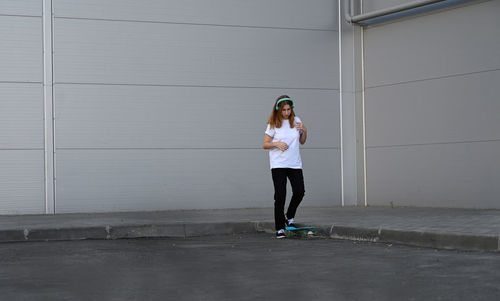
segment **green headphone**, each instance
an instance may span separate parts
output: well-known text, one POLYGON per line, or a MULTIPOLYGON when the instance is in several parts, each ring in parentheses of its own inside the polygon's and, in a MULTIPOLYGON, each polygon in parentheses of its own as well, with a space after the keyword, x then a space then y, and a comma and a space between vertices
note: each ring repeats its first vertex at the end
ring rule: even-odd
POLYGON ((283 98, 281 98, 276 104, 276 111, 280 110, 279 109, 279 103, 283 101, 290 101, 292 103, 291 107, 294 108, 294 103, 292 99, 287 97, 283 98))

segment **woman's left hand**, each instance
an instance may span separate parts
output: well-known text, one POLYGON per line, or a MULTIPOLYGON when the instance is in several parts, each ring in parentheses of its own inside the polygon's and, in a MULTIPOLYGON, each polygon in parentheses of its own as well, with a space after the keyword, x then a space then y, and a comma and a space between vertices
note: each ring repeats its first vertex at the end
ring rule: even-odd
POLYGON ((307 129, 304 125, 303 123, 299 122, 297 122, 295 126, 298 131, 299 129, 300 133, 306 132, 307 130, 307 129))

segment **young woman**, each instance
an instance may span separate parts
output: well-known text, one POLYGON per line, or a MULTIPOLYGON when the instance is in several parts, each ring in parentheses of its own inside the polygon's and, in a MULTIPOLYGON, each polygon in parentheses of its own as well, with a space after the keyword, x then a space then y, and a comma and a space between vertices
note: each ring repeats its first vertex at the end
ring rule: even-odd
POLYGON ((294 227, 294 218, 298 207, 304 196, 304 183, 302 169, 302 162, 300 154, 299 144, 305 144, 307 137, 307 129, 295 114, 293 101, 288 95, 283 95, 278 97, 273 107, 268 123, 263 144, 263 149, 269 149, 270 164, 275 193, 274 194, 274 211, 276 235, 277 238, 285 238, 285 229, 286 225, 294 227), (284 211, 286 196, 287 177, 290 181, 293 194, 287 211, 285 216, 284 211))

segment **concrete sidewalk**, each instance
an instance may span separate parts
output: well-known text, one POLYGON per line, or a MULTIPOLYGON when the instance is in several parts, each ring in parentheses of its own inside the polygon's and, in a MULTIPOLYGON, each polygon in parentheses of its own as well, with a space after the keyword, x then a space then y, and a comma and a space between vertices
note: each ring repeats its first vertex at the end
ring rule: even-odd
MULTIPOLYGON (((319 235, 334 238, 405 244, 417 246, 463 250, 500 251, 500 210, 447 209, 435 208, 340 207, 313 208, 300 206, 296 218, 298 224, 315 226, 319 235)), ((0 242, 96 239, 109 239, 151 237, 191 237, 195 236, 263 232, 274 233, 273 208, 258 208, 254 209, 188 210, 169 211, 78 214, 0 216, 0 242)))

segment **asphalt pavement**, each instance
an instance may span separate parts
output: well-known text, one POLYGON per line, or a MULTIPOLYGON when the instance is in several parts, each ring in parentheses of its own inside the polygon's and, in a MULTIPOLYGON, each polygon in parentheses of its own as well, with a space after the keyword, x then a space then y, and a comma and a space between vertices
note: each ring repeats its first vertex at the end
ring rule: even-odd
POLYGON ((387 244, 331 239, 292 239, 276 240, 271 233, 251 233, 219 236, 206 236, 185 238, 98 240, 43 242, 7 243, 0 245, 0 291, 2 300, 35 300, 39 301, 78 300, 213 300, 217 301, 232 300, 316 300, 372 300, 497 300, 500 293, 500 258, 498 254, 489 252, 442 250, 387 244))

